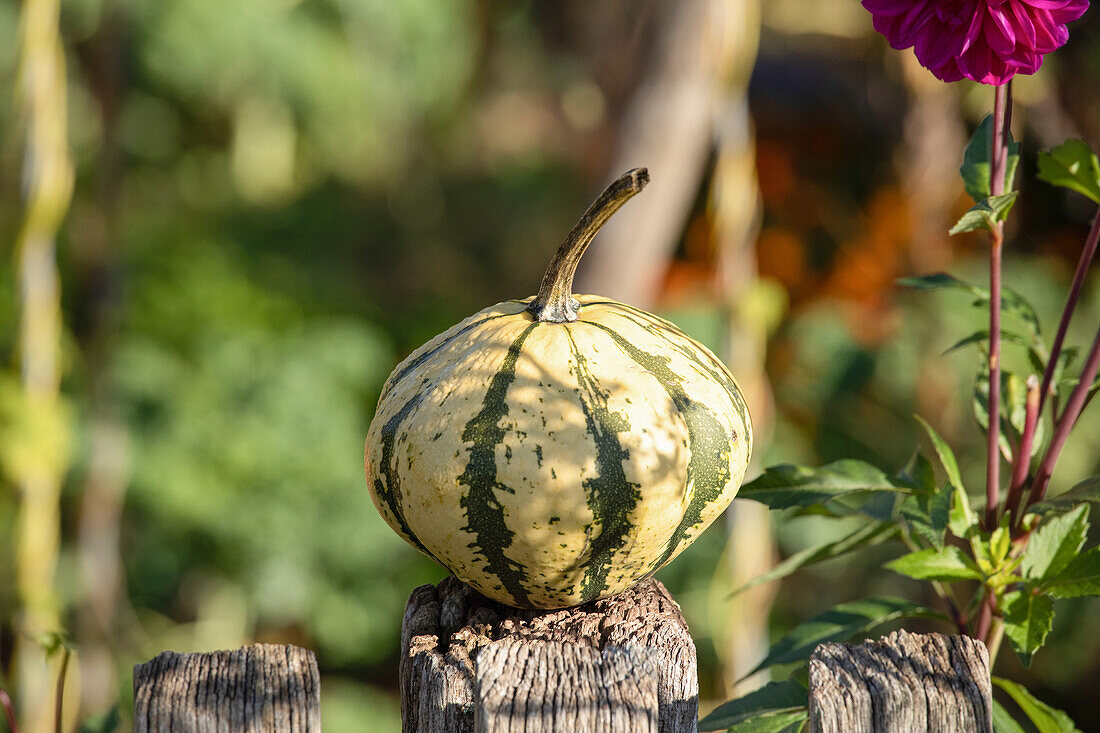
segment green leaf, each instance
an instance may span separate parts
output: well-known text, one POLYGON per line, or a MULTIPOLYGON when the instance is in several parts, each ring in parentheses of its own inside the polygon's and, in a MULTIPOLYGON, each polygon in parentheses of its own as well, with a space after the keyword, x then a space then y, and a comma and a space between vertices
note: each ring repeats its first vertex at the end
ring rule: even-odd
MULTIPOLYGON (((983 343, 989 340, 989 329, 975 331, 975 332, 960 340, 944 351, 940 355, 946 355, 966 346, 983 343)), ((1031 340, 1027 337, 1014 332, 1002 329, 1001 334, 1002 340, 1027 347, 1032 345, 1031 340)), ((1036 370, 1042 372, 1043 368, 1036 370)))
POLYGON ((884 565, 885 568, 909 577, 920 580, 954 581, 959 580, 982 580, 982 574, 956 546, 948 546, 941 549, 928 548, 904 555, 884 565))
MULTIPOLYGON (((973 200, 979 201, 991 195, 991 171, 990 158, 992 150, 993 124, 992 115, 987 115, 975 130, 964 153, 964 160, 960 170, 966 190, 973 200)), ((1006 143, 1009 152, 1006 166, 1003 191, 1012 191, 1015 174, 1019 160, 1020 144, 1014 141, 1010 131, 1006 143)))
POLYGON ((1049 596, 1033 594, 1027 591, 1011 591, 1004 596, 1004 632, 1011 642, 1025 668, 1029 667, 1034 654, 1043 644, 1052 627, 1054 614, 1053 601, 1049 596))
POLYGON ((895 283, 901 286, 926 291, 932 291, 944 289, 953 289, 962 290, 985 300, 989 298, 988 291, 953 276, 948 273, 939 272, 927 275, 903 278, 898 279, 895 283))
POLYGON ((806 707, 808 695, 806 687, 793 680, 778 682, 771 682, 758 689, 739 698, 722 704, 699 722, 698 731, 723 730, 750 718, 766 713, 789 712, 806 707))
POLYGON ((1007 693, 1035 726, 1040 733, 1079 733, 1072 720, 1065 713, 1050 706, 1034 697, 1025 687, 1009 680, 998 677, 992 676, 990 681, 1007 693))
POLYGON ((1044 581, 1040 586, 1041 590, 1057 598, 1069 598, 1100 595, 1100 547, 1093 547, 1073 559, 1059 574, 1044 581))
POLYGON ((898 530, 897 525, 881 522, 872 522, 839 539, 819 544, 794 553, 767 572, 753 579, 732 592, 731 597, 758 585, 789 576, 798 569, 837 557, 865 545, 876 545, 896 534, 898 530))
POLYGON ((965 492, 960 490, 956 490, 952 493, 948 527, 952 534, 960 538, 966 538, 977 529, 978 516, 972 510, 969 503, 969 498, 965 492))
POLYGON ((949 231, 950 236, 957 234, 984 229, 990 231, 994 229, 997 223, 1004 221, 1007 217, 1018 196, 1018 192, 1014 192, 989 197, 980 201, 970 208, 949 231))
POLYGON ((870 464, 861 461, 847 459, 838 461, 819 468, 814 468, 783 464, 767 468, 762 475, 739 490, 738 498, 755 500, 777 510, 794 507, 809 507, 860 492, 908 492, 904 488, 895 486, 887 475, 870 464))
POLYGON ((915 415, 916 420, 922 425, 929 437, 952 486, 960 492, 964 489, 957 461, 953 451, 943 438, 934 430, 931 425, 918 415, 915 415))
POLYGON ((943 614, 921 605, 901 599, 889 598, 870 598, 842 604, 813 618, 797 627, 772 645, 763 661, 748 673, 745 678, 774 665, 803 661, 809 658, 818 644, 833 641, 845 641, 858 634, 864 633, 884 623, 903 618, 918 617, 943 619, 943 614))
POLYGON ((1080 193, 1100 204, 1100 161, 1085 141, 1078 139, 1070 139, 1048 152, 1039 151, 1037 178, 1053 185, 1071 189, 1080 193))
POLYGON ((921 493, 935 493, 937 489, 934 469, 930 461, 918 451, 913 454, 908 463, 895 475, 895 483, 907 486, 921 493))
POLYGON ((1032 581, 1041 581, 1058 575, 1078 554, 1086 539, 1089 527, 1089 504, 1082 504, 1067 513, 1049 516, 1032 535, 1022 556, 1021 570, 1024 577, 1032 581))
MULTIPOLYGON (((896 281, 898 285, 925 291, 932 291, 945 289, 958 290, 969 293, 977 298, 973 305, 987 308, 990 298, 988 290, 961 280, 947 273, 935 273, 918 277, 900 279, 896 281)), ((1046 348, 1039 336, 1041 332, 1037 313, 1031 304, 1019 294, 1006 286, 1002 291, 1002 311, 1011 316, 1024 326, 1034 347, 1045 352, 1046 348)))
POLYGON ((1031 513, 1041 514, 1051 511, 1078 505, 1087 502, 1100 503, 1100 476, 1093 476, 1083 480, 1066 492, 1033 505, 1027 510, 1031 513))
MULTIPOLYGON (((1007 461, 1011 461, 1013 453, 1012 446, 1022 429, 1026 407, 1026 390, 1018 376, 1008 371, 1002 371, 1001 392, 1001 408, 999 414, 999 423, 998 446, 1007 461), (1014 433, 1014 426, 1018 422, 1021 427, 1014 433)), ((983 355, 980 361, 972 397, 972 408, 975 419, 985 434, 989 432, 989 367, 987 358, 983 355)))
POLYGON ((945 484, 944 489, 931 494, 924 492, 905 499, 899 507, 899 512, 908 522, 912 530, 927 540, 937 549, 943 547, 945 532, 948 525, 952 503, 952 496, 955 490, 950 484, 945 484))
POLYGON ((1011 549, 1011 535, 1007 525, 1008 523, 1008 516, 1002 517, 1001 526, 992 532, 989 542, 989 553, 992 564, 996 567, 1000 567, 1006 560, 1011 549))
POLYGON ((992 702, 992 715, 993 733, 1027 733, 1011 716, 1001 703, 994 699, 992 702))
POLYGON ((801 728, 803 723, 808 717, 808 712, 805 708, 801 710, 762 715, 751 718, 727 728, 729 733, 797 733, 801 728))

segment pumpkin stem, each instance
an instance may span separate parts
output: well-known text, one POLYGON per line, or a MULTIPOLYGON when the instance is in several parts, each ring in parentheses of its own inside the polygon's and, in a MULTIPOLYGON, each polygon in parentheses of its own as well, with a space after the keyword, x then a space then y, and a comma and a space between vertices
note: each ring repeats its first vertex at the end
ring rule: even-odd
POLYGON ((619 208, 648 184, 649 176, 646 168, 635 168, 611 183, 587 210, 565 238, 546 269, 537 295, 527 308, 539 321, 559 323, 577 321, 579 304, 572 295, 573 279, 580 260, 595 235, 619 208))

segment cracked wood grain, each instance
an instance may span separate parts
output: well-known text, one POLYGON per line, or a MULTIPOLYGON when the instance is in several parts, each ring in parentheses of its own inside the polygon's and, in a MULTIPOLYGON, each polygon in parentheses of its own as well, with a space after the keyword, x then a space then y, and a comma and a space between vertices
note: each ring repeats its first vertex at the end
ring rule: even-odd
POLYGON ((698 707, 696 650, 678 605, 659 582, 648 579, 617 597, 558 611, 517 610, 490 601, 452 577, 435 586, 423 586, 412 592, 404 616, 400 670, 403 729, 406 733, 548 731, 646 731, 678 733, 696 730, 698 707))
POLYGON ((319 669, 312 652, 294 646, 257 644, 232 651, 184 654, 168 651, 134 668, 134 732, 138 733, 195 731, 199 733, 259 732, 286 733, 321 733, 319 669))

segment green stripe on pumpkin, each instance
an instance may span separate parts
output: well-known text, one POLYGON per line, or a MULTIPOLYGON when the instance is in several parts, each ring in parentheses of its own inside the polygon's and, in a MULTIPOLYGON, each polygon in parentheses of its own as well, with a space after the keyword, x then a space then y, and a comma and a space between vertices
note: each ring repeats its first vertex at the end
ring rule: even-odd
POLYGON ((499 369, 490 382, 481 410, 464 428, 461 440, 471 443, 469 463, 458 481, 470 488, 459 502, 466 513, 468 524, 464 529, 474 534, 477 538, 467 546, 485 557, 487 564, 484 571, 497 578, 516 604, 528 606, 527 575, 522 564, 508 558, 505 551, 516 534, 508 528, 503 505, 496 495, 496 491, 515 492, 497 481, 495 449, 503 440, 507 431, 499 422, 509 413, 505 395, 515 378, 516 365, 524 342, 533 329, 539 324, 535 322, 528 326, 512 343, 499 369))
POLYGON ((632 527, 630 516, 641 496, 638 484, 627 480, 623 463, 629 459, 629 451, 622 446, 617 434, 630 431, 630 425, 625 416, 608 408, 608 391, 602 389, 589 371, 587 359, 580 351, 571 333, 567 331, 579 386, 578 393, 588 432, 596 447, 596 476, 585 480, 582 485, 588 494, 587 504, 593 515, 594 523, 600 526, 599 534, 590 541, 590 554, 581 592, 584 602, 595 598, 609 587, 607 580, 614 554, 625 545, 632 527))
POLYGON ((679 353, 690 360, 721 385, 729 394, 733 406, 747 426, 749 422, 748 409, 741 392, 725 364, 720 361, 711 351, 684 334, 684 338, 689 340, 696 348, 691 347, 670 337, 669 332, 682 333, 675 325, 660 317, 632 306, 614 301, 601 301, 587 305, 607 305, 621 311, 623 316, 651 334, 661 338, 679 353), (629 319, 628 315, 633 315, 638 317, 629 319))
POLYGON ((441 343, 429 350, 417 356, 389 378, 384 386, 380 398, 381 402, 397 385, 402 379, 457 339, 470 331, 488 322, 501 318, 515 315, 517 314, 496 314, 468 324, 445 338, 441 343))
POLYGON ((393 469, 393 452, 397 431, 403 421, 419 406, 423 399, 423 393, 418 393, 387 421, 381 432, 382 454, 378 463, 385 481, 379 477, 375 477, 374 486, 376 494, 388 507, 407 539, 428 556, 436 559, 419 540, 407 523, 401 506, 402 498, 399 477, 393 469))
POLYGON ((730 443, 724 427, 706 406, 692 399, 683 388, 682 379, 669 368, 669 357, 656 355, 640 350, 612 329, 600 323, 586 322, 608 334, 624 353, 654 376, 672 400, 688 427, 690 457, 687 469, 687 483, 693 486, 693 493, 680 522, 672 534, 664 552, 654 566, 654 570, 662 566, 672 557, 690 529, 699 524, 703 510, 711 503, 718 499, 731 477, 729 462, 730 456, 730 443))

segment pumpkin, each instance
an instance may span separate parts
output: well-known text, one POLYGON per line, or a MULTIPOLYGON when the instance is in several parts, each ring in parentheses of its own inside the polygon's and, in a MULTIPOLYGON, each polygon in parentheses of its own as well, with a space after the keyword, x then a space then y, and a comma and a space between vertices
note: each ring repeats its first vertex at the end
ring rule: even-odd
POLYGON ((365 471, 374 504, 392 529, 485 596, 520 608, 563 608, 618 594, 675 558, 730 504, 743 478, 751 448, 751 427, 745 401, 729 370, 710 351, 669 322, 634 307, 594 295, 571 295, 573 276, 583 252, 604 222, 649 181, 646 169, 635 169, 614 182, 586 212, 556 253, 534 298, 505 301, 480 311, 424 344, 396 367, 384 385, 366 442, 365 471))

